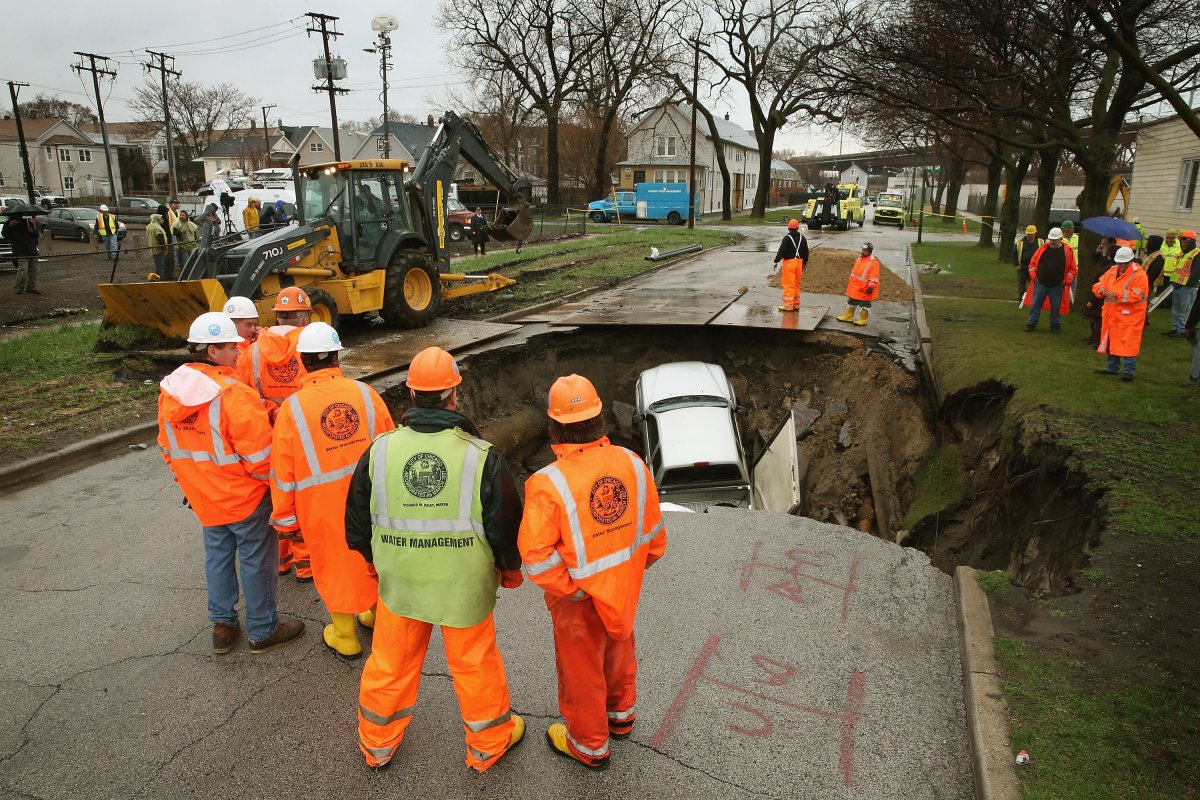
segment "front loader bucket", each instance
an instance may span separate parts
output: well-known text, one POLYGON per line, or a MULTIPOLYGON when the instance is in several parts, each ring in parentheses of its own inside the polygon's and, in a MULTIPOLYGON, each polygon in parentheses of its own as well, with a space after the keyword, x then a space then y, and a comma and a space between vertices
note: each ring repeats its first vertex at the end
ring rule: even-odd
POLYGON ((532 212, 529 205, 523 202, 516 206, 508 206, 501 209, 495 221, 488 228, 489 235, 495 240, 524 242, 531 235, 533 228, 532 212))
POLYGON ((97 288, 105 306, 104 327, 124 324, 134 324, 153 328, 170 337, 186 339, 191 322, 202 313, 222 309, 227 299, 225 291, 218 280, 210 278, 198 280, 147 282, 123 284, 100 284, 97 288))

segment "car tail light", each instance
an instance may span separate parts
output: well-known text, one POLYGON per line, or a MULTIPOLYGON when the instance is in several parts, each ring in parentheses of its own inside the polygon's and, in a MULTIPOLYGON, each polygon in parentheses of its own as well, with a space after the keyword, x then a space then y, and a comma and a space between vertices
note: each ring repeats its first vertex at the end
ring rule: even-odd
POLYGON ((710 466, 710 462, 706 461, 702 461, 698 462, 694 462, 693 467, 705 467, 710 466))

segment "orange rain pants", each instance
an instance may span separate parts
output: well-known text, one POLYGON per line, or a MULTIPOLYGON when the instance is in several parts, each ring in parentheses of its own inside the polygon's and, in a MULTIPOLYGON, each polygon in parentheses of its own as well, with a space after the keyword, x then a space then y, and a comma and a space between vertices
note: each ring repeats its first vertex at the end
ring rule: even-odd
POLYGON ((579 758, 588 763, 595 763, 609 757, 609 732, 627 733, 635 721, 636 680, 637 668, 634 636, 619 641, 611 637, 589 597, 577 601, 547 596, 554 634, 560 710, 566 722, 568 745, 579 758))
POLYGON ((785 308, 794 310, 800 308, 801 286, 804 263, 803 258, 783 259, 782 264, 781 286, 782 290, 782 304, 785 308))
MULTIPOLYGON (((378 604, 371 654, 362 671, 358 723, 360 747, 369 766, 381 766, 391 759, 412 719, 423 665, 433 624, 393 614, 382 602, 378 604)), ((486 770, 506 751, 514 727, 505 668, 496 644, 493 615, 489 614, 485 620, 469 628, 441 627, 447 660, 463 720, 466 743, 466 765, 480 771, 486 770)))

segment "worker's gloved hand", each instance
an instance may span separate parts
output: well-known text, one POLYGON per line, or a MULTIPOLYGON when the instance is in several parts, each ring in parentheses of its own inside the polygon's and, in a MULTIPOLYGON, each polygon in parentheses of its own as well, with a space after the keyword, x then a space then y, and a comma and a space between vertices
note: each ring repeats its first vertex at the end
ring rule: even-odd
POLYGON ((521 569, 515 570, 501 570, 500 584, 503 588, 510 589, 515 589, 521 586, 525 580, 521 569))
POLYGON ((780 267, 780 262, 774 262, 772 267, 772 271, 777 271, 780 267))
POLYGON ((279 532, 279 537, 293 543, 298 543, 303 544, 304 540, 301 529, 296 529, 292 531, 279 532))

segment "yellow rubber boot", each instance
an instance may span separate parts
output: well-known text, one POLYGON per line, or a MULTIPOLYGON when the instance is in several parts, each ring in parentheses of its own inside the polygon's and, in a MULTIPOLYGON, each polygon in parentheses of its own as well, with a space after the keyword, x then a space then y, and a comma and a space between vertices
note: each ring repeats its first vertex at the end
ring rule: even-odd
POLYGON ((869 316, 869 310, 865 308, 861 308, 858 318, 854 320, 854 325, 863 326, 867 325, 869 316))
POLYGON ((574 760, 593 770, 599 770, 606 769, 609 764, 609 756, 593 760, 589 760, 576 754, 570 747, 567 741, 567 729, 564 723, 554 723, 548 727, 546 734, 547 742, 552 751, 560 755, 574 760))
POLYGON ((332 623, 324 627, 323 636, 324 643, 340 657, 353 660, 362 656, 362 647, 358 640, 355 627, 355 618, 353 614, 331 613, 332 623))
POLYGON ((510 734, 510 740, 505 748, 496 759, 483 768, 472 764, 472 768, 481 772, 489 769, 497 763, 509 752, 513 749, 523 740, 526 729, 526 725, 524 719, 518 714, 512 712, 511 716, 514 726, 510 734))
POLYGON ((846 322, 852 322, 854 315, 854 311, 852 306, 847 305, 843 313, 836 318, 837 321, 846 322))
POLYGON ((358 622, 366 628, 373 629, 376 616, 374 607, 371 608, 356 615, 358 622))

